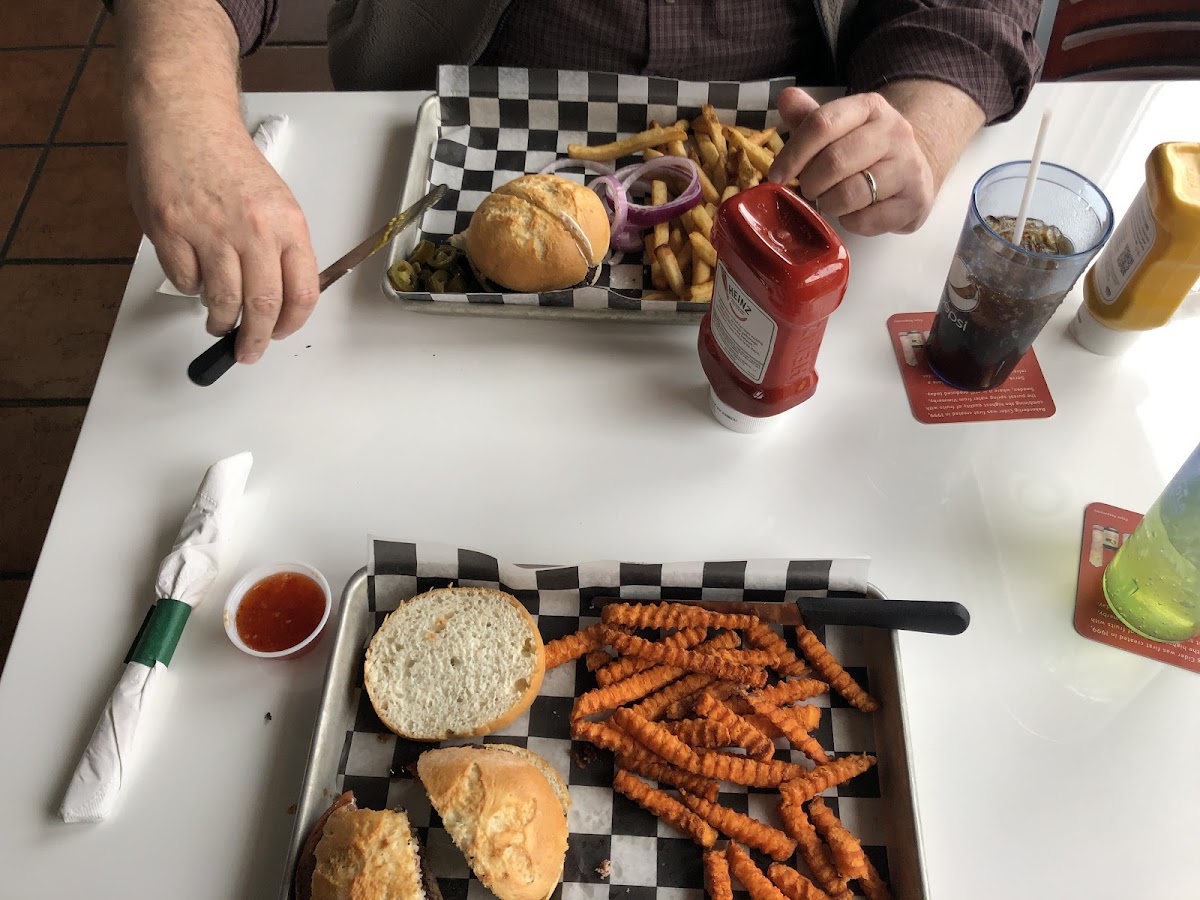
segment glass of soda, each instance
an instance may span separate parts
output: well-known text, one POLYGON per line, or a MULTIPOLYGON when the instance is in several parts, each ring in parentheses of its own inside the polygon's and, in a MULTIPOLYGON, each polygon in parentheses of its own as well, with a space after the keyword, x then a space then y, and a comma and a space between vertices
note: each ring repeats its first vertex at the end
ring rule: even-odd
POLYGON ((991 169, 977 180, 925 351, 932 372, 952 387, 968 390, 987 390, 1003 384, 1114 228, 1112 209, 1103 192, 1087 178, 1065 167, 1043 162, 1039 167, 1022 237, 1015 241, 1013 233, 1029 169, 1029 161, 1015 161, 991 169))

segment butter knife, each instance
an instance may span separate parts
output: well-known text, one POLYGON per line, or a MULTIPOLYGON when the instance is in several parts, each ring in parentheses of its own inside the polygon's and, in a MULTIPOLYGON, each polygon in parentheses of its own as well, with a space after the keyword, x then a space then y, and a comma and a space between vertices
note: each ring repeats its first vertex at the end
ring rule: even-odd
MULTIPOLYGON (((392 219, 377 231, 319 274, 319 291, 323 291, 386 245, 394 237, 419 220, 424 213, 442 199, 447 191, 446 185, 436 185, 421 199, 392 219)), ((198 386, 210 386, 235 364, 235 346, 239 329, 236 325, 232 330, 195 358, 188 367, 187 373, 190 380, 198 386)))

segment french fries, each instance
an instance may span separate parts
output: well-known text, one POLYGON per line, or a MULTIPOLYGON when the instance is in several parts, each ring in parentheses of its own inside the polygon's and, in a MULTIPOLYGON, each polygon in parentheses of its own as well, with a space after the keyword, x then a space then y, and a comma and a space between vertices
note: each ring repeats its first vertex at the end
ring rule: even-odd
POLYGON ((788 900, 779 889, 756 865, 746 850, 731 839, 725 850, 731 874, 746 887, 752 900, 788 900))
POLYGON ((710 268, 715 267, 717 256, 716 251, 706 235, 697 230, 690 233, 689 238, 693 252, 693 260, 698 260, 710 268))
MULTIPOLYGON (((776 649, 779 656, 779 664, 775 667, 781 676, 802 676, 807 674, 807 668, 790 649, 782 639, 772 631, 769 626, 762 625, 747 632, 747 640, 754 646, 764 649, 776 649)), ((793 697, 792 700, 804 698, 793 697)))
POLYGON ((726 132, 730 142, 741 151, 742 159, 749 163, 763 176, 767 174, 774 157, 767 151, 736 128, 732 127, 726 127, 726 132))
POLYGON ((756 714, 763 716, 782 733, 793 747, 802 752, 817 764, 823 764, 829 761, 820 743, 803 727, 799 721, 780 708, 752 694, 746 697, 756 714))
POLYGON ((669 246, 658 246, 655 250, 659 265, 663 272, 669 286, 676 296, 685 299, 687 287, 678 259, 669 246))
POLYGON ((744 153, 738 157, 737 177, 737 185, 739 190, 746 190, 756 185, 761 177, 761 173, 751 160, 744 153))
POLYGON ((711 900, 733 900, 733 894, 729 868, 725 854, 721 851, 709 850, 704 853, 703 860, 705 890, 711 900))
POLYGON ((869 754, 851 754, 827 763, 819 765, 799 778, 782 783, 781 790, 787 803, 801 804, 810 800, 829 788, 845 782, 868 770, 877 760, 869 754))
POLYGON ((584 656, 586 666, 588 670, 599 673, 604 668, 614 661, 613 659, 604 648, 600 648, 591 651, 584 656))
MULTIPOLYGON (((860 843, 819 795, 862 774, 877 762, 866 752, 832 757, 812 733, 820 721, 820 710, 803 702, 836 689, 865 713, 875 705, 810 631, 801 626, 795 630, 795 644, 755 617, 711 612, 684 604, 623 602, 605 605, 600 622, 547 645, 556 658, 584 659, 596 653, 598 688, 580 695, 570 716, 570 736, 614 753, 616 790, 704 848, 705 883, 711 900, 732 900, 730 875, 749 891, 751 900, 850 900, 857 891, 872 900, 890 900, 889 890, 860 843), (721 803, 720 783, 778 791, 778 821, 769 824, 721 803), (811 757, 801 763, 773 757, 781 740, 811 757), (774 861, 764 873, 743 848, 754 848, 774 861), (657 639, 639 635, 658 628, 657 639), (723 852, 718 840, 729 840, 723 852)), ((665 245, 652 248, 666 270, 686 252, 693 267, 703 266, 704 235, 686 229, 693 215, 670 225, 665 245)))
POLYGON ((869 713, 878 710, 878 703, 857 684, 813 633, 802 625, 797 628, 797 639, 801 652, 814 670, 819 674, 853 706, 869 713))
POLYGON ((749 755, 759 760, 771 759, 774 749, 772 740, 739 715, 731 710, 724 702, 715 698, 710 691, 704 691, 695 704, 695 711, 704 718, 724 725, 729 732, 731 743, 743 747, 749 755))
POLYGON ((655 721, 665 717, 665 713, 676 703, 687 701, 690 709, 690 698, 716 680, 716 676, 703 673, 693 673, 667 687, 638 704, 634 709, 649 720, 655 721))
MULTIPOLYGON (((606 665, 596 671, 597 682, 602 688, 616 681, 620 681, 636 673, 652 667, 653 662, 640 660, 638 657, 628 656, 614 662, 606 653, 606 665)), ((703 626, 682 627, 664 640, 665 644, 690 649, 704 640, 707 634, 707 628, 703 626)))
POLYGON ((710 203, 715 202, 720 198, 720 193, 717 189, 713 181, 707 174, 702 166, 698 168, 698 175, 701 187, 703 202, 710 203))
POLYGON ((779 862, 771 863, 768 872, 768 877, 775 884, 788 900, 828 900, 829 895, 823 891, 796 870, 779 862))
POLYGON ((673 141, 683 141, 688 135, 682 128, 671 128, 653 127, 627 139, 603 145, 595 146, 572 144, 568 146, 568 156, 573 159, 593 161, 612 161, 643 150, 665 146, 673 141))
MULTIPOLYGON (((815 729, 820 721, 821 707, 807 705, 788 707, 785 711, 797 721, 807 732, 815 729)), ((749 714, 744 717, 757 728, 773 739, 784 737, 784 733, 768 720, 756 714, 749 714)))
MULTIPOLYGON (((651 204, 657 206, 665 205, 668 201, 667 184, 661 180, 652 180, 651 204)), ((654 227, 654 240, 655 248, 667 246, 669 242, 670 222, 661 222, 654 227)))
MULTIPOLYGON (((571 144, 567 152, 572 159, 607 162, 641 152, 645 161, 669 155, 689 159, 696 163, 703 204, 667 223, 656 225, 644 243, 644 263, 649 266, 652 290, 642 292, 643 299, 711 303, 717 254, 712 244, 713 217, 718 206, 737 193, 760 183, 785 143, 775 127, 756 129, 721 122, 714 107, 706 104, 692 121, 681 119, 667 126, 651 121, 647 130, 613 143, 595 146, 571 144), (681 244, 671 236, 676 229, 684 235, 681 244), (695 236, 703 237, 704 244, 696 245, 695 236)), ((675 177, 654 181, 650 205, 663 205, 684 186, 675 177)))
POLYGON ((701 719, 692 718, 666 723, 664 726, 668 731, 691 746, 699 748, 713 748, 729 746, 732 740, 729 730, 724 724, 710 719, 701 719))
MULTIPOLYGON (((787 860, 796 852, 797 842, 777 829, 719 804, 681 791, 682 800, 685 805, 720 832, 729 836, 732 840, 739 841, 761 851, 777 861, 787 860)), ((865 876, 865 865, 862 872, 865 876)), ((861 854, 861 844, 858 849, 861 854)))
POLYGON ((755 617, 747 615, 736 615, 709 611, 698 607, 670 603, 648 604, 633 604, 622 603, 606 605, 602 610, 601 621, 605 624, 637 628, 664 627, 677 628, 692 627, 702 625, 709 628, 749 629, 752 625, 755 617))
POLYGON ((837 871, 831 847, 825 844, 801 806, 788 802, 785 795, 778 808, 785 832, 796 841, 806 865, 821 889, 833 900, 852 900, 852 895, 847 886, 847 880, 837 871))
POLYGON ((574 720, 612 709, 643 698, 655 692, 686 674, 683 669, 664 665, 658 665, 617 682, 589 691, 578 697, 572 709, 571 715, 574 720))
POLYGON ((663 762, 646 750, 639 755, 627 756, 617 753, 615 759, 617 767, 673 787, 691 792, 715 804, 719 794, 719 784, 714 780, 683 771, 663 762))
POLYGON ((711 848, 717 839, 717 831, 700 817, 678 801, 661 791, 646 784, 625 770, 618 770, 614 778, 614 789, 688 836, 705 849, 711 848))
MULTIPOLYGON (((713 221, 706 208, 702 206, 698 206, 689 211, 689 218, 693 227, 691 233, 698 233, 707 240, 711 242, 711 235, 713 227, 713 221)), ((710 265, 716 265, 714 260, 710 265)))
POLYGON ((602 629, 600 625, 593 625, 586 629, 550 642, 545 645, 546 662, 545 668, 548 670, 576 659, 598 649, 601 644, 602 629))
POLYGON ((823 837, 831 848, 834 861, 839 873, 848 880, 865 878, 867 874, 867 858, 858 838, 850 833, 820 797, 816 797, 811 802, 809 807, 811 820, 818 833, 823 837))

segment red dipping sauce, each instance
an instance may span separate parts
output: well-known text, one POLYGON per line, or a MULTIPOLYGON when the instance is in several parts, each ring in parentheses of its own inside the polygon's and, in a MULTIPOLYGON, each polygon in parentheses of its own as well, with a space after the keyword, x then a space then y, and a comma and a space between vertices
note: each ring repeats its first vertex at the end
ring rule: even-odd
POLYGON ((235 621, 238 636, 247 647, 257 652, 278 652, 292 648, 306 639, 318 628, 324 615, 326 601, 323 589, 316 581, 305 575, 293 572, 279 572, 256 582, 244 595, 237 609, 235 621))
POLYGON ((816 358, 827 320, 842 300, 850 273, 847 251, 831 227, 791 190, 775 183, 764 183, 731 197, 717 210, 712 240, 718 255, 712 303, 701 324, 698 343, 699 357, 711 387, 714 416, 733 431, 753 431, 812 396, 817 387, 816 358))

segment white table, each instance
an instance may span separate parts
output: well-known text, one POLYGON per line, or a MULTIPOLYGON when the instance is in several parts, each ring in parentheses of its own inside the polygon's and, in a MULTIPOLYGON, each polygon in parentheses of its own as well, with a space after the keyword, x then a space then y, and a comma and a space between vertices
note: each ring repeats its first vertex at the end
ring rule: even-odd
MULTIPOLYGON (((1195 891, 1195 836, 1200 833, 1200 678, 1080 639, 1070 625, 1084 505, 1096 500, 1143 510, 1197 441, 1200 317, 1182 318, 1117 360, 1089 355, 1064 334, 1079 297, 1071 294, 1036 345, 1059 411, 1052 419, 971 426, 918 424, 909 412, 883 322, 891 313, 934 309, 972 182, 990 164, 1027 156, 1043 106, 1056 108, 1045 158, 1072 165, 1104 186, 1119 214, 1134 196, 1147 150, 1161 139, 1200 139, 1200 84, 1173 85, 1041 86, 1018 118, 978 137, 947 184, 928 223, 916 236, 848 240, 854 268, 849 292, 824 341, 817 394, 771 435, 737 436, 711 421, 692 328, 432 317, 401 311, 381 296, 379 259, 335 285, 302 333, 272 348, 263 362, 201 390, 187 383, 183 367, 208 341, 192 304, 153 295, 162 274, 147 244, 138 258, 0 686, 0 867, 4 898, 274 898, 280 880, 328 646, 298 663, 261 663, 236 652, 220 629, 220 599, 240 571, 276 557, 313 562, 338 587, 365 562, 368 534, 446 541, 525 561, 871 555, 873 580, 894 596, 965 601, 975 621, 961 638, 903 635, 900 661, 907 686, 915 784, 931 899, 1179 897, 1195 891), (98 826, 64 826, 53 813, 151 593, 153 574, 208 463, 246 448, 256 455, 245 511, 223 577, 189 624, 170 670, 174 676, 115 818, 98 826)), ((290 114, 296 131, 283 170, 308 215, 319 259, 331 261, 387 219, 399 195, 419 98, 416 94, 252 95, 251 115, 290 114)))

